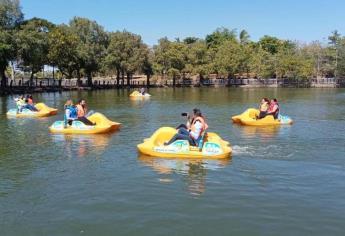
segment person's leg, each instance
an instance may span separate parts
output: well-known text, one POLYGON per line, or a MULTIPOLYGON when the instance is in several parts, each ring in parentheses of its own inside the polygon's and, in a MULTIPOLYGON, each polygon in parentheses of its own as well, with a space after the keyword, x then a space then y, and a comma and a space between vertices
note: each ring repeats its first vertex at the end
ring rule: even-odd
POLYGON ((189 131, 188 130, 184 128, 180 128, 178 131, 178 133, 184 135, 189 136, 189 131))
POLYGON ((96 125, 93 123, 85 117, 80 117, 76 120, 78 120, 82 122, 86 125, 91 126, 96 125))
POLYGON ((28 106, 30 110, 37 112, 39 110, 34 106, 29 104, 26 106, 28 106))
POLYGON ((175 128, 178 130, 182 128, 187 129, 187 126, 185 124, 181 124, 177 127, 175 128))
POLYGON ((169 145, 177 140, 185 140, 190 141, 190 138, 188 134, 188 136, 181 134, 178 133, 174 135, 169 141, 164 143, 164 145, 169 145))
POLYGON ((274 114, 274 119, 278 119, 279 114, 280 113, 276 112, 274 114))
POLYGON ((258 119, 260 119, 264 118, 267 114, 266 112, 260 111, 258 119))

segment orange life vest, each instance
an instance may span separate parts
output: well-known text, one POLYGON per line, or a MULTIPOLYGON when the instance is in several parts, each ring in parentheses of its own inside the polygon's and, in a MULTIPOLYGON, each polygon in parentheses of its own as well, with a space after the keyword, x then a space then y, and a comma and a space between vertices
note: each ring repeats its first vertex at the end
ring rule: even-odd
POLYGON ((84 117, 86 114, 86 109, 84 109, 79 103, 77 106, 76 104, 77 109, 77 113, 78 117, 84 117))
POLYGON ((29 105, 33 105, 33 100, 30 98, 28 98, 28 103, 29 105))

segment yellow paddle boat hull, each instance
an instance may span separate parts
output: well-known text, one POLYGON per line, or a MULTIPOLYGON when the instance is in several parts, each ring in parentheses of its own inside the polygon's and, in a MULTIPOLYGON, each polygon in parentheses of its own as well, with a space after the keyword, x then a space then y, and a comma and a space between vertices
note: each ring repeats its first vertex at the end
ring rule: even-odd
POLYGON ((88 117, 88 119, 92 122, 96 124, 97 125, 91 126, 85 125, 85 124, 79 121, 74 121, 73 120, 72 125, 67 125, 67 127, 65 127, 64 121, 57 121, 52 124, 49 128, 52 133, 69 134, 93 134, 108 133, 119 129, 121 125, 120 123, 114 122, 110 120, 100 113, 95 113, 88 117))
POLYGON ((155 132, 150 138, 145 139, 143 143, 137 145, 138 151, 142 154, 155 157, 168 158, 195 158, 218 159, 229 158, 231 154, 232 150, 230 146, 229 142, 222 140, 217 134, 209 132, 205 135, 201 148, 189 145, 188 141, 184 140, 178 140, 171 144, 164 147, 164 142, 169 141, 177 132, 177 130, 171 127, 162 127, 155 132))
POLYGON ((232 122, 237 123, 244 125, 253 126, 261 126, 282 125, 290 125, 294 122, 293 121, 290 117, 286 116, 279 115, 278 119, 274 119, 273 115, 269 115, 261 119, 257 119, 260 113, 258 109, 250 108, 241 114, 232 117, 232 122))
POLYGON ((146 99, 151 97, 151 95, 147 93, 144 94, 146 95, 143 95, 139 92, 137 91, 135 91, 131 93, 129 97, 131 98, 129 99, 135 99, 133 100, 140 99, 146 99))
POLYGON ((54 115, 58 114, 57 113, 58 109, 53 108, 49 107, 43 103, 38 103, 34 106, 36 107, 38 111, 37 112, 26 109, 23 109, 22 112, 18 113, 17 114, 17 109, 11 109, 7 112, 7 116, 11 118, 11 117, 20 118, 31 118, 46 117, 54 115))

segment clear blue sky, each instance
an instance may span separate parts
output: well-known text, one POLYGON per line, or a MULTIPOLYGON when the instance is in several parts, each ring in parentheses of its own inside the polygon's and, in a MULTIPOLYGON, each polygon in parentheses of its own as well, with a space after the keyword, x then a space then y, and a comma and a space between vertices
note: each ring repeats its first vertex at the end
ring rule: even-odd
POLYGON ((189 36, 204 37, 219 27, 235 28, 239 30, 246 29, 254 41, 266 34, 281 38, 309 42, 315 40, 326 40, 331 31, 337 29, 341 34, 345 34, 345 0, 241 0, 237 1, 227 0, 129 0, 41 0, 22 0, 21 5, 26 19, 34 17, 44 18, 57 24, 66 23, 74 16, 86 17, 95 20, 108 31, 113 31, 125 29, 134 33, 140 34, 145 42, 151 45, 156 44, 158 39, 165 36, 171 39, 178 37, 183 38, 189 36))

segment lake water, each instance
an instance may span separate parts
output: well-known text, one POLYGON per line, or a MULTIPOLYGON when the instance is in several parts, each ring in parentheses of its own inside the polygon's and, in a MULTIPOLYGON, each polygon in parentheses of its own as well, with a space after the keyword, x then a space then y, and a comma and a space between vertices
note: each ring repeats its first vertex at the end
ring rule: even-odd
POLYGON ((6 110, 15 107, 11 97, 0 97, 0 235, 231 235, 345 235, 345 89, 285 89, 172 88, 166 89, 150 89, 151 99, 147 101, 129 101, 129 91, 113 90, 35 94, 34 98, 51 106, 61 108, 67 98, 86 98, 91 109, 101 112, 111 119, 124 124, 119 132, 105 135, 50 135, 48 128, 55 120, 62 119, 62 115, 39 119, 6 119, 6 110), (174 126, 185 121, 179 113, 191 111, 195 107, 199 107, 207 118, 211 131, 218 133, 223 139, 230 141, 233 149, 232 159, 217 161, 204 160, 200 161, 150 158, 139 155, 135 146, 161 126, 174 126), (292 126, 268 128, 245 127, 232 124, 230 116, 243 112, 246 108, 256 106, 262 96, 279 98, 281 106, 281 113, 292 117, 295 122, 292 126))

